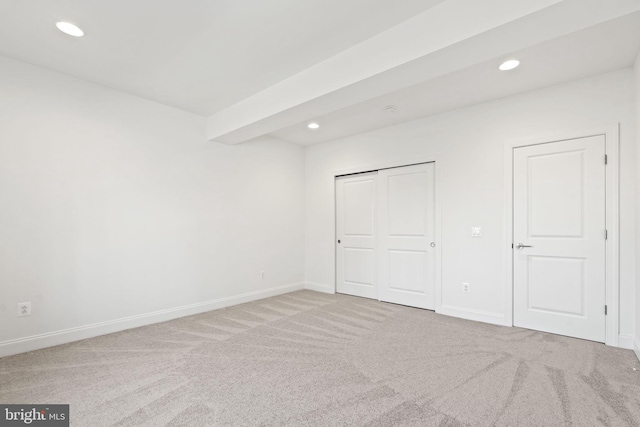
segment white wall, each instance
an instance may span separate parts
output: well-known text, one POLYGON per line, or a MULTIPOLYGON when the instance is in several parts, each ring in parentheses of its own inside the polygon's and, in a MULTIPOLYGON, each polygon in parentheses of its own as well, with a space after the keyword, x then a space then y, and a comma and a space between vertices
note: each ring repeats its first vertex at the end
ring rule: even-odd
POLYGON ((627 346, 631 344, 634 327, 634 221, 635 137, 633 110, 633 74, 631 68, 599 76, 556 86, 450 112, 343 139, 309 147, 306 153, 306 278, 309 288, 333 290, 335 274, 333 254, 334 239, 332 202, 333 194, 331 171, 382 164, 386 162, 436 157, 440 180, 442 225, 442 304, 450 307, 448 314, 503 324, 506 315, 506 262, 505 221, 504 143, 508 140, 518 140, 620 122, 621 135, 620 246, 620 302, 620 331, 627 346), (470 238, 471 226, 482 226, 483 238, 470 238), (461 293, 461 282, 471 282, 471 294, 461 293))
POLYGON ((192 312, 222 305, 293 289, 304 279, 309 288, 330 290, 335 282, 331 171, 407 159, 437 157, 442 198, 442 261, 443 303, 460 308, 456 316, 505 315, 505 234, 503 142, 603 124, 621 122, 621 260, 621 335, 640 337, 640 316, 634 317, 634 310, 640 313, 640 292, 634 293, 634 260, 634 235, 640 244, 640 214, 634 214, 634 200, 640 201, 640 173, 635 191, 636 168, 635 135, 640 122, 640 67, 636 66, 636 100, 633 89, 633 71, 629 69, 511 97, 307 148, 275 140, 229 146, 206 142, 204 118, 19 62, 0 56, 0 355, 162 319, 144 314, 162 312, 165 319, 190 312, 173 308, 189 306, 192 312), (16 318, 17 302, 32 301, 33 316, 16 318), (483 238, 471 239, 470 226, 483 226, 483 238), (471 294, 460 293, 460 282, 472 282, 471 294), (259 280, 259 270, 266 270, 266 279, 259 280), (109 327, 81 329, 96 324, 109 327))
MULTIPOLYGON (((230 147, 206 141, 204 118, 0 56, 0 355, 93 334, 89 331, 71 333, 47 340, 53 332, 256 292, 257 297, 302 286, 304 260, 304 148, 274 139, 230 147), (17 318, 17 302, 32 301, 33 316, 17 318), (45 333, 35 341, 23 338, 45 333), (265 280, 259 279, 259 270, 265 270, 265 280)), ((165 315, 164 319, 213 307, 206 305, 165 315)), ((92 331, 100 334, 135 324, 128 322, 92 331)), ((158 316, 136 321, 140 324, 163 319, 158 316)))
MULTIPOLYGON (((635 265, 640 267, 640 52, 635 63, 634 71, 635 83, 635 112, 636 134, 636 185, 635 189, 636 215, 636 261, 635 265)), ((635 329, 634 350, 639 360, 640 358, 640 270, 636 266, 636 284, 635 289, 636 293, 635 312, 635 329)))

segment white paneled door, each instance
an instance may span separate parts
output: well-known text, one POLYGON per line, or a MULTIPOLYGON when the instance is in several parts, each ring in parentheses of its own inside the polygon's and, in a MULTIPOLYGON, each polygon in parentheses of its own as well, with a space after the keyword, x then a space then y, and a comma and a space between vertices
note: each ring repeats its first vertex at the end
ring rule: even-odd
POLYGON ((435 163, 425 163, 416 165, 393 168, 336 178, 336 254, 337 292, 411 306, 430 309, 435 309, 435 163))
POLYGON ((605 340, 605 136, 594 136, 514 149, 513 223, 514 249, 514 325, 522 327, 601 342, 605 340))
POLYGON ((378 177, 379 235, 379 300, 411 306, 430 309, 435 309, 435 189, 434 162, 417 165, 381 170, 378 177))
POLYGON ((337 239, 336 250, 337 292, 358 296, 377 299, 378 293, 376 267, 375 240, 377 230, 376 211, 376 188, 377 172, 373 172, 336 178, 336 235, 337 239))

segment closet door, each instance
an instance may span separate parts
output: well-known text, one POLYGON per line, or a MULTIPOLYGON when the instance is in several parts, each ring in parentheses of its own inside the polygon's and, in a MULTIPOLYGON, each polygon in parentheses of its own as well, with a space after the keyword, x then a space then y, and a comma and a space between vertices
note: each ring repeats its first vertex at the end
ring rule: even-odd
POLYGON ((379 299, 382 301, 435 310, 435 163, 426 163, 417 165, 382 170, 378 171, 378 204, 379 208, 378 245, 379 284, 380 288, 379 299))
POLYGON ((377 172, 373 172, 336 178, 336 250, 337 292, 369 298, 378 299, 375 245, 377 223, 376 218, 376 188, 377 172))

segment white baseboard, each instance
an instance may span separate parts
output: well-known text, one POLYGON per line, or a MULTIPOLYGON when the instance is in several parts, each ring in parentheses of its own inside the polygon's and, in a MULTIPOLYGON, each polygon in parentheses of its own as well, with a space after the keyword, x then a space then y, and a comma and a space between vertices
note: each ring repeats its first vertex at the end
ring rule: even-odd
POLYGON ((448 305, 442 305, 439 309, 435 309, 437 313, 459 318, 493 324, 504 326, 512 326, 511 324, 507 324, 504 314, 500 313, 487 312, 448 305))
POLYGON ((639 361, 640 361, 640 338, 636 337, 634 339, 633 351, 634 349, 635 354, 639 361))
POLYGON ((621 348, 632 350, 633 349, 634 341, 634 336, 629 334, 619 334, 618 341, 618 347, 621 348))
POLYGON ((332 285, 322 284, 310 282, 305 282, 304 288, 306 289, 324 293, 333 294, 335 294, 335 291, 332 285))
POLYGON ((8 356, 94 337, 166 321, 253 301, 275 296, 299 290, 305 289, 305 284, 301 282, 243 294, 235 296, 221 298, 214 300, 177 307, 139 315, 93 324, 26 337, 0 342, 0 357, 8 356))

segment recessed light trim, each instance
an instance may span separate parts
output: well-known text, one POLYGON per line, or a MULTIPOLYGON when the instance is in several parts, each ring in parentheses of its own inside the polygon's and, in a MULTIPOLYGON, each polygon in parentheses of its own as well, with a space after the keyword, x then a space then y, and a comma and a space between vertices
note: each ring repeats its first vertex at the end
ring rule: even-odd
POLYGON ((319 128, 320 126, 319 124, 315 122, 312 122, 307 125, 307 126, 309 129, 313 129, 314 130, 319 128))
POLYGON ((502 71, 507 71, 512 70, 516 68, 520 65, 520 61, 515 59, 511 59, 504 62, 498 68, 502 71))
POLYGON ((68 22, 61 21, 56 23, 56 27, 62 32, 68 35, 75 37, 80 37, 84 36, 84 31, 77 26, 73 24, 68 22))

